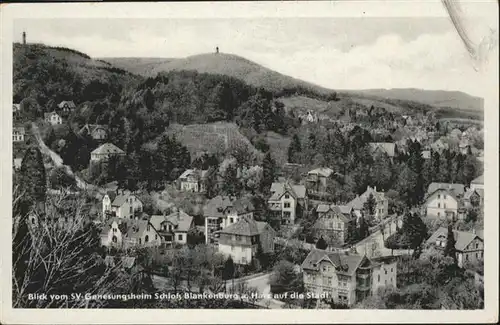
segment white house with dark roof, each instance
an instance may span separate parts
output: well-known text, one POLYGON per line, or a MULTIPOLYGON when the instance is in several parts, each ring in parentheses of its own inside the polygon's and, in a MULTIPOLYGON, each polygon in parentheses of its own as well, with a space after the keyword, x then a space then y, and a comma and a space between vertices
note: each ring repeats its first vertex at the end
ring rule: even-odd
POLYGON ((167 244, 179 244, 183 245, 187 243, 187 239, 188 233, 194 226, 194 218, 183 211, 180 210, 168 215, 154 215, 150 217, 150 222, 155 228, 160 235, 163 243, 167 244))
POLYGON ((24 142, 25 140, 25 136, 26 132, 24 127, 13 127, 13 129, 12 138, 13 142, 24 142))
POLYGON ((208 170, 188 169, 180 175, 178 179, 181 191, 192 192, 204 192, 206 188, 205 187, 205 182, 208 170))
POLYGON ((425 211, 425 215, 428 217, 442 219, 455 220, 461 216, 464 208, 462 199, 465 192, 465 186, 462 184, 440 183, 431 183, 428 188, 426 196, 426 200, 424 205, 425 211))
POLYGON ((111 143, 105 143, 100 146, 91 152, 91 162, 106 161, 110 159, 110 157, 115 156, 124 156, 125 152, 121 149, 111 143))
POLYGON ((377 192, 376 186, 372 187, 368 186, 366 191, 360 195, 357 196, 346 205, 351 208, 355 211, 356 215, 361 216, 364 209, 364 206, 371 194, 375 200, 374 212, 374 216, 377 220, 381 220, 387 217, 388 213, 388 200, 385 196, 385 192, 377 192))
POLYGON ((144 247, 159 247, 161 244, 161 237, 153 226, 146 220, 134 220, 136 219, 128 220, 115 217, 106 222, 101 232, 101 245, 108 247, 114 247, 118 249, 125 249, 137 246, 144 247))
POLYGON ((54 111, 55 112, 44 113, 44 120, 52 125, 58 125, 62 124, 63 120, 61 116, 57 113, 54 111))
POLYGON ((384 285, 396 287, 396 262, 394 259, 386 260, 371 260, 365 256, 314 249, 312 249, 301 266, 305 291, 313 293, 317 295, 324 294, 328 294, 332 298, 334 302, 350 306, 370 295, 375 289, 384 285), (385 275, 392 267, 392 272, 384 279, 379 278, 384 282, 377 282, 381 273, 385 275))
POLYGON ((112 191, 108 191, 104 196, 102 201, 103 219, 106 220, 107 218, 114 217, 129 219, 135 219, 139 213, 143 212, 143 203, 135 195, 122 193, 117 193, 112 191))
POLYGON ((256 221, 252 218, 244 217, 237 222, 219 231, 219 238, 218 251, 226 256, 230 256, 235 264, 250 264, 257 251, 259 245, 261 246, 264 253, 269 253, 274 251, 274 240, 276 233, 274 229, 266 222, 256 221))
POLYGON ((326 240, 329 246, 334 246, 336 245, 341 246, 345 244, 348 234, 349 224, 354 222, 356 218, 351 208, 347 206, 342 207, 328 204, 319 204, 316 209, 318 217, 314 225, 314 229, 326 240))
POLYGON ((205 220, 205 237, 206 243, 216 242, 218 239, 218 231, 239 221, 243 217, 253 218, 254 216, 255 208, 250 197, 246 196, 239 198, 218 195, 207 202, 203 209, 203 213, 205 220))
MULTIPOLYGON (((453 233, 455 241, 455 248, 459 267, 463 267, 465 262, 475 262, 484 259, 484 242, 483 238, 474 232, 469 232, 453 230, 453 233)), ((446 246, 448 233, 448 229, 444 227, 440 227, 437 231, 433 233, 427 241, 427 244, 431 245, 438 249, 443 250, 446 246)))
POLYGON ((268 201, 268 209, 279 217, 282 225, 293 225, 297 216, 299 210, 307 211, 307 192, 304 185, 292 185, 288 182, 280 183, 276 182, 271 185, 271 195, 268 201))

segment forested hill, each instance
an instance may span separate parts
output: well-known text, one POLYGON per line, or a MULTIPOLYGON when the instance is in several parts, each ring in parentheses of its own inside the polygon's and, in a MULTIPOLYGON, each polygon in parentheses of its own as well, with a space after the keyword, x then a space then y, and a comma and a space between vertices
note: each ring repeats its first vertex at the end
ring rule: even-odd
POLYGON ((179 59, 167 59, 162 60, 154 58, 104 58, 102 59, 116 66, 132 72, 135 72, 148 77, 155 76, 160 72, 164 72, 186 70, 192 70, 202 73, 220 74, 236 78, 243 81, 248 84, 258 88, 263 88, 268 91, 272 92, 279 96, 293 94, 297 92, 308 95, 308 97, 316 98, 320 97, 329 100, 334 99, 336 94, 334 90, 329 89, 310 83, 281 74, 237 55, 221 53, 212 53, 208 54, 201 54, 179 59))

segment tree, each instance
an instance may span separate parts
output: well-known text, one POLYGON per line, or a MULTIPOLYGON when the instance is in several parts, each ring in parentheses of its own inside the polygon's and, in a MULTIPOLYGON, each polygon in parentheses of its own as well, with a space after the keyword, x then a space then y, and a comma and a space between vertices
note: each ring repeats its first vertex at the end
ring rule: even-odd
POLYGON ((293 163, 297 163, 299 162, 299 158, 302 151, 300 140, 297 134, 294 134, 288 149, 288 162, 293 163))
POLYGON ((456 247, 455 249, 456 241, 454 237, 453 229, 451 224, 448 225, 447 234, 446 245, 444 251, 444 255, 447 256, 452 257, 455 263, 456 264, 457 264, 456 247))
POLYGON ((299 292, 303 291, 302 277, 295 272, 294 266, 295 265, 288 261, 282 260, 273 268, 273 273, 270 280, 271 292, 276 293, 288 292, 292 291, 299 292))
POLYGON ((275 176, 276 170, 275 172, 276 166, 275 162, 273 159, 270 152, 267 152, 263 160, 262 166, 263 170, 262 175, 261 189, 263 192, 269 190, 273 182, 274 182, 275 176))
POLYGON ((370 234, 368 225, 364 217, 365 216, 363 216, 359 218, 358 235, 358 239, 360 240, 365 238, 370 234))
POLYGON ((249 168, 245 168, 242 173, 242 180, 246 190, 251 191, 249 192, 255 193, 260 187, 262 182, 263 174, 263 168, 259 166, 253 166, 249 168))
POLYGON ((318 249, 325 250, 328 246, 328 245, 322 235, 317 242, 316 244, 316 248, 318 249))
POLYGON ((26 204, 45 201, 46 191, 46 180, 45 167, 44 167, 42 155, 38 147, 31 146, 27 149, 22 162, 20 172, 20 189, 23 194, 22 201, 26 204))
POLYGON ((373 216, 375 213, 376 201, 372 193, 371 192, 363 206, 363 207, 366 212, 367 213, 371 216, 373 216))
POLYGON ((55 167, 57 168, 53 169, 51 173, 49 178, 50 182, 50 185, 52 189, 72 189, 76 187, 76 182, 75 178, 69 175, 64 167, 55 167))
POLYGON ((216 184, 217 171, 215 167, 211 166, 207 170, 205 182, 206 195, 208 199, 215 197, 217 193, 216 184))
POLYGON ((222 275, 222 279, 227 282, 227 280, 232 279, 234 284, 234 280, 235 266, 232 258, 230 255, 226 261, 225 261, 222 275))

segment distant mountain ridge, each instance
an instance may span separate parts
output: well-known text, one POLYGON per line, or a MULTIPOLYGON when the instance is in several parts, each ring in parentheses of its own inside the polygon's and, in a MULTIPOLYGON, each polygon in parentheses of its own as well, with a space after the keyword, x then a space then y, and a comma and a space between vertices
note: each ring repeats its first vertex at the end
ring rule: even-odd
POLYGON ((473 96, 463 92, 458 91, 428 90, 412 88, 393 88, 391 89, 375 89, 353 90, 344 91, 350 93, 355 93, 373 96, 390 99, 414 101, 438 107, 449 107, 464 110, 484 111, 484 99, 482 98, 473 96))

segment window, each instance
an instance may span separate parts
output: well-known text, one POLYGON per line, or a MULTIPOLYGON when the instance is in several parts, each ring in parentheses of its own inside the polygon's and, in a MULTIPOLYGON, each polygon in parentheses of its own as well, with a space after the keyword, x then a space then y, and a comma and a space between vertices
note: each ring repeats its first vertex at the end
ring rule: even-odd
POLYGON ((150 231, 150 225, 148 223, 147 227, 147 231, 150 231))
POLYGON ((236 241, 241 241, 242 237, 240 235, 236 235, 236 241))
POLYGON ((144 242, 147 243, 149 240, 149 236, 147 235, 146 234, 144 242))
POLYGON ((440 212, 439 213, 438 211, 437 216, 440 217, 440 212))
POLYGON ((233 223, 234 221, 232 217, 229 219, 230 223, 233 223))
POLYGON ((115 236, 112 237, 112 242, 115 243, 117 243, 117 237, 115 236))
POLYGON ((158 238, 158 235, 156 233, 155 235, 155 240, 159 239, 158 238))
POLYGON ((440 194, 439 195, 438 193, 437 198, 440 199, 440 194))
POLYGON ((327 266, 325 265, 323 265, 323 272, 326 272, 327 270, 327 266))
POLYGON ((378 282, 380 282, 380 274, 378 274, 378 282))
POLYGON ((468 261, 468 254, 465 254, 465 260, 468 261))
POLYGON ((113 232, 117 232, 117 229, 115 228, 113 228, 113 232))
POLYGON ((284 204, 284 208, 290 208, 290 203, 289 202, 285 202, 284 204))
POLYGON ((331 286, 333 285, 333 278, 332 277, 328 277, 328 285, 331 286))
POLYGON ((438 208, 442 207, 441 206, 439 202, 437 205, 438 205, 438 208))
POLYGON ((235 247, 233 246, 231 246, 231 251, 234 251, 235 249, 235 247))
POLYGON ((476 250, 477 249, 478 249, 479 246, 477 242, 475 245, 476 250))
POLYGON ((478 253, 475 253, 476 260, 478 257, 478 253))
POLYGON ((129 208, 129 213, 132 213, 133 211, 133 209, 131 205, 129 208))
POLYGON ((444 203, 444 207, 446 210, 447 206, 446 203, 444 203))
POLYGON ((387 269, 384 270, 386 275, 387 275, 387 269))
POLYGON ((285 197, 284 195, 285 199, 289 199, 290 198, 289 194, 285 194, 285 197))
POLYGON ((342 223, 338 223, 338 228, 341 229, 342 227, 342 223))
POLYGON ((178 234, 178 240, 181 241, 183 240, 183 235, 182 234, 178 234))
POLYGON ((443 196, 443 197, 446 201, 447 196, 445 193, 443 196))
POLYGON ((393 268, 391 268, 391 274, 393 272, 393 268))
POLYGON ((480 252, 480 255, 482 259, 483 257, 483 252, 480 252))
POLYGON ((245 264, 247 263, 247 258, 246 257, 242 257, 242 263, 245 264))
POLYGON ((139 238, 139 244, 141 244, 141 238, 139 238))
POLYGON ((385 285, 387 285, 387 278, 385 281, 385 285))

